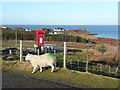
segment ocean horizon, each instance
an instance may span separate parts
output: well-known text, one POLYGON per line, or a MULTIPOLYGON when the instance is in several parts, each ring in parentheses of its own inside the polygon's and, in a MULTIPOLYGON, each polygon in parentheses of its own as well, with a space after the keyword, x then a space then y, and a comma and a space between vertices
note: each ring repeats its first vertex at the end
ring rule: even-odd
POLYGON ((118 36, 118 25, 1 25, 4 26, 18 27, 26 29, 38 30, 42 30, 42 28, 46 28, 51 29, 57 28, 72 29, 77 29, 84 28, 89 32, 96 33, 99 35, 95 35, 93 36, 103 37, 107 38, 120 39, 118 36))

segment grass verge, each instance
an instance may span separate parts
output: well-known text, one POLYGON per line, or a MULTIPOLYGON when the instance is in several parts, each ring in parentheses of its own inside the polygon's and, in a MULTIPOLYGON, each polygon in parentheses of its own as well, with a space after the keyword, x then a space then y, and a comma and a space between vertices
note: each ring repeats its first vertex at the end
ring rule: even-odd
MULTIPOLYGON (((41 73, 38 71, 34 74, 32 76, 38 77, 40 78, 44 78, 49 80, 53 80, 64 83, 64 84, 68 84, 83 88, 88 88, 86 87, 91 88, 89 87, 94 88, 118 88, 119 80, 119 79, 112 78, 99 75, 91 74, 92 73, 79 72, 70 70, 57 67, 56 69, 57 71, 53 73, 50 72, 50 68, 49 68, 45 70, 41 73)), ((23 62, 15 61, 3 61, 2 59, 2 69, 5 70, 13 72, 18 72, 26 74, 31 75, 32 69, 32 67, 30 63, 28 62, 21 61, 23 62)))

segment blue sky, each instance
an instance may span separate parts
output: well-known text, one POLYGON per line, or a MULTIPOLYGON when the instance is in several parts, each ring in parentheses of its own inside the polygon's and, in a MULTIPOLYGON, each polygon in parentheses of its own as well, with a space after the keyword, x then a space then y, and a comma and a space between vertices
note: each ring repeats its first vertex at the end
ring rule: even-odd
POLYGON ((118 3, 116 2, 2 2, 2 24, 6 24, 21 25, 19 24, 25 25, 23 24, 30 25, 67 25, 114 25, 118 24, 118 3))

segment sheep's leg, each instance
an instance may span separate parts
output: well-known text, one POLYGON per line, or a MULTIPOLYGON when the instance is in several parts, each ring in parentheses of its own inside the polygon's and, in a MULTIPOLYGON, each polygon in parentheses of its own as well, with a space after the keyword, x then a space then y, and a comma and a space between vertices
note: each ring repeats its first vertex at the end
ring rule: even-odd
POLYGON ((36 71, 34 70, 38 67, 34 67, 33 72, 32 70, 32 74, 36 71))
POLYGON ((51 72, 53 72, 55 67, 53 66, 50 67, 52 68, 51 72))
POLYGON ((42 72, 42 67, 40 67, 40 72, 42 72))

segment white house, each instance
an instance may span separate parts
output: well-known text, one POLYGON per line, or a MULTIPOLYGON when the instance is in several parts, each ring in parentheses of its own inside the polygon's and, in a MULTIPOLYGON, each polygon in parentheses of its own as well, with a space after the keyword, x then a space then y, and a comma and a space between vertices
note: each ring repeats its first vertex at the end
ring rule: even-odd
POLYGON ((61 28, 55 28, 54 31, 65 31, 65 29, 61 28))
POLYGON ((63 35, 64 33, 65 32, 60 32, 56 31, 58 32, 51 32, 48 34, 55 35, 63 35))
POLYGON ((54 32, 54 35, 63 35, 65 33, 63 32, 54 32))
POLYGON ((49 34, 54 35, 63 35, 65 30, 66 29, 60 28, 56 28, 52 31, 54 32, 49 32, 49 34))
POLYGON ((26 31, 33 31, 30 29, 26 29, 26 31))
POLYGON ((2 27, 0 28, 8 28, 4 26, 2 27))

